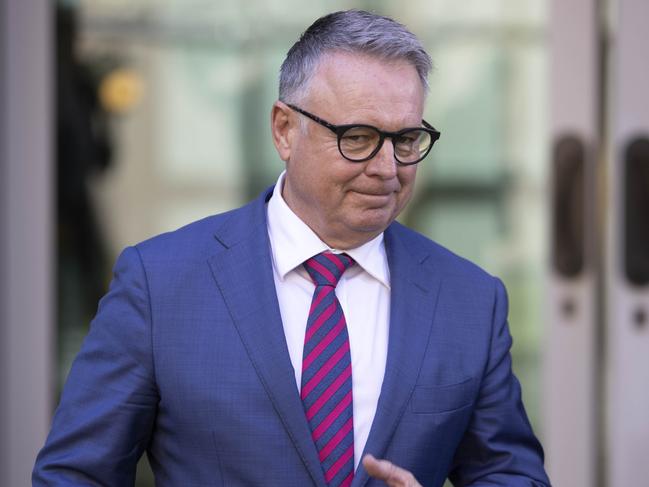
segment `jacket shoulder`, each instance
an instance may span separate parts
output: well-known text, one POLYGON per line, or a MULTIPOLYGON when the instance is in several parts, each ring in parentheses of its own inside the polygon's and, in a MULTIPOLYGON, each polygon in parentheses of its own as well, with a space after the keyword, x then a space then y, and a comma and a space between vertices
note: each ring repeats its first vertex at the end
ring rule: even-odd
POLYGON ((396 235, 403 245, 413 253, 421 256, 422 262, 425 262, 436 271, 447 277, 461 278, 470 279, 476 281, 483 281, 492 282, 496 278, 485 270, 476 264, 434 241, 422 234, 399 223, 396 222, 391 225, 390 230, 396 235))
POLYGON ((206 217, 183 226, 177 229, 154 236, 135 245, 144 260, 191 260, 203 258, 214 253, 215 249, 221 246, 218 239, 218 234, 221 229, 233 221, 249 220, 252 202, 242 207, 206 217))

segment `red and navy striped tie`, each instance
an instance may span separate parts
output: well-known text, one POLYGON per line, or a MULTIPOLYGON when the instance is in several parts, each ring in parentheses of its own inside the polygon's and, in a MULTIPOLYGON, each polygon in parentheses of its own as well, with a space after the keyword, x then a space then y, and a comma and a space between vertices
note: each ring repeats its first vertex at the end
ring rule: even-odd
POLYGON ((335 288, 344 271, 354 263, 353 259, 345 254, 336 254, 325 252, 313 257, 305 262, 305 268, 316 285, 309 313, 304 344, 301 386, 301 397, 327 482, 329 487, 350 486, 354 473, 354 450, 351 359, 349 340, 346 322, 340 303, 335 294, 335 288))

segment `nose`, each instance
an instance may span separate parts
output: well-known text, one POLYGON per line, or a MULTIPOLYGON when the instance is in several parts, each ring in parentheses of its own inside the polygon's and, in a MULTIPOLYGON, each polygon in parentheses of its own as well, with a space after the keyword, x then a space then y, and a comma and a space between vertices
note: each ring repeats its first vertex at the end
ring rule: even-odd
POLYGON ((388 137, 384 141, 380 149, 374 157, 368 161, 365 170, 366 173, 371 176, 377 176, 383 179, 390 179, 396 177, 397 173, 397 162, 394 156, 394 148, 392 139, 388 137))

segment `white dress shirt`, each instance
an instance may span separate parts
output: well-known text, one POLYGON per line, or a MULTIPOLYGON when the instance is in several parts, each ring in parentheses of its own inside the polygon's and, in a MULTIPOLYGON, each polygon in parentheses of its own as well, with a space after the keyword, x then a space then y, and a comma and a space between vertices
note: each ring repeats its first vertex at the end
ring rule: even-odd
MULTIPOLYGON (((337 285, 335 292, 340 302, 346 319, 351 349, 355 469, 359 464, 375 414, 385 371, 388 341, 390 301, 390 278, 383 238, 381 234, 358 248, 344 251, 358 263, 345 271, 337 285)), ((309 310, 315 286, 302 265, 309 258, 324 251, 341 252, 327 246, 287 205, 281 194, 284 178, 283 172, 279 178, 267 207, 268 224, 275 284, 285 335, 298 389, 301 387, 301 374, 304 339, 309 310)))

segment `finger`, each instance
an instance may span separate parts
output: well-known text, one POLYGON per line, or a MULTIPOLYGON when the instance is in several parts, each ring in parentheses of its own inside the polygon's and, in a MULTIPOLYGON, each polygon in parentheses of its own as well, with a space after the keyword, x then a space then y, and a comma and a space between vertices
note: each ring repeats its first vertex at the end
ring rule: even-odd
POLYGON ((382 460, 377 459, 370 454, 366 454, 362 461, 363 465, 370 476, 377 479, 385 481, 389 487, 421 487, 411 472, 401 468, 386 460, 382 460))

